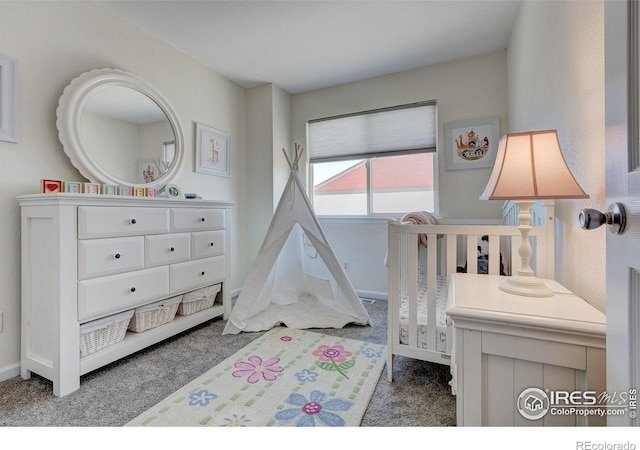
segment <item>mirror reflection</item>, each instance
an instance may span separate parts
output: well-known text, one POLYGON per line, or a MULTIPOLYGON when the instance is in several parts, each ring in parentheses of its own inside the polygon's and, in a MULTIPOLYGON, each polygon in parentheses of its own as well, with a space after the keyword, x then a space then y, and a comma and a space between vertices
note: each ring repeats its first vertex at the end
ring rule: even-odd
POLYGON ((79 120, 80 136, 83 146, 95 164, 114 177, 135 184, 152 183, 162 178, 170 169, 175 157, 175 137, 172 125, 159 105, 145 94, 129 87, 110 85, 98 90, 88 98, 79 120))
POLYGON ((181 168, 184 155, 184 145, 182 132, 177 116, 165 98, 138 76, 118 69, 97 69, 84 73, 71 81, 62 94, 56 111, 58 134, 65 153, 80 173, 91 182, 128 186, 144 184, 157 190, 163 189, 166 184, 171 182, 181 168))

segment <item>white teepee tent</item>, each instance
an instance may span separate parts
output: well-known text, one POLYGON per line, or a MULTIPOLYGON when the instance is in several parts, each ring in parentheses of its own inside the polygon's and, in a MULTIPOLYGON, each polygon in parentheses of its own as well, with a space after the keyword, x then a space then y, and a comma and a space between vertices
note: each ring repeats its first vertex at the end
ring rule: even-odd
POLYGON ((349 323, 364 325, 372 324, 369 316, 338 261, 323 232, 305 193, 297 171, 302 149, 296 144, 295 157, 293 164, 285 153, 291 169, 291 174, 255 262, 235 303, 223 334, 236 334, 242 331, 258 331, 267 330, 281 324, 295 329, 318 328, 340 328, 349 323))

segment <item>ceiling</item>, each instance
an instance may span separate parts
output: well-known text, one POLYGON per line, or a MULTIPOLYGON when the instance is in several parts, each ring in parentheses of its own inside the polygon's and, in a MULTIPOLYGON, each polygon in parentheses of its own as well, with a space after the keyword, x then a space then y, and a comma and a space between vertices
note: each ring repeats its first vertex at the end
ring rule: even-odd
POLYGON ((337 0, 329 1, 295 0, 229 1, 184 0, 178 1, 152 0, 125 1, 115 0, 93 0, 98 4, 245 88, 271 83, 293 94, 389 74, 476 55, 506 49, 520 0, 337 0))

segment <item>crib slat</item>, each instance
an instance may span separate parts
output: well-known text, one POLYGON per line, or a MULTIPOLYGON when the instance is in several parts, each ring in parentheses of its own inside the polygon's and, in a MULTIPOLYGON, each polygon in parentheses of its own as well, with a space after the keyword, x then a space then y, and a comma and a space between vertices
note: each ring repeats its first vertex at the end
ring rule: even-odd
MULTIPOLYGON (((390 306, 388 308, 388 335, 387 337, 389 350, 387 363, 388 369, 392 369, 392 362, 393 348, 398 341, 399 331, 399 307, 402 296, 401 289, 401 280, 404 279, 401 274, 401 262, 403 259, 403 238, 407 235, 394 232, 393 225, 389 224, 387 261, 388 271, 388 302, 390 306)), ((389 370, 389 379, 392 379, 392 370, 389 370)))
POLYGON ((499 236, 489 236, 489 274, 494 275, 500 275, 500 247, 499 236))
MULTIPOLYGON (((436 350, 436 338, 437 334, 436 323, 437 275, 437 245, 429 245, 427 248, 427 265, 428 269, 427 282, 427 348, 434 351, 436 350)), ((436 234, 428 234, 427 242, 436 242, 437 236, 436 234)))
POLYGON ((476 274, 477 272, 477 253, 478 255, 477 246, 477 235, 466 235, 467 247, 467 255, 466 259, 467 263, 467 273, 476 274))
POLYGON ((503 261, 504 270, 506 275, 509 276, 511 275, 511 266, 512 268, 511 260, 512 238, 510 235, 500 235, 499 237, 500 247, 502 251, 501 254, 503 261))
POLYGON ((412 347, 417 347, 417 312, 418 290, 418 263, 418 234, 408 234, 406 253, 407 251, 407 283, 409 315, 409 328, 408 345, 412 347))
POLYGON ((446 239, 446 275, 448 276, 449 274, 456 273, 457 269, 457 235, 445 235, 443 239, 446 239))

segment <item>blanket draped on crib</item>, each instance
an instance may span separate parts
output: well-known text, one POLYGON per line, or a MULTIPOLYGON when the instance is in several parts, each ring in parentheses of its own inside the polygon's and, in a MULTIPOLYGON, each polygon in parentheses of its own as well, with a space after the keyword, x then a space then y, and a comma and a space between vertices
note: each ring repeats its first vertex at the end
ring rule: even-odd
MULTIPOLYGON (((436 216, 426 211, 414 211, 406 214, 401 220, 401 222, 410 222, 417 225, 438 225, 439 222, 436 216)), ((420 234, 418 238, 420 245, 427 246, 427 234, 420 234)), ((444 235, 440 234, 436 237, 440 238, 444 235)))
MULTIPOLYGON (((435 215, 426 211, 414 211, 406 214, 401 218, 400 222, 409 222, 416 225, 438 225, 439 221, 435 215)), ((419 245, 427 246, 427 234, 418 234, 418 241, 419 245)), ((384 259, 385 266, 388 266, 388 252, 384 259)), ((438 239, 442 237, 442 234, 438 234, 437 237, 438 239)))

